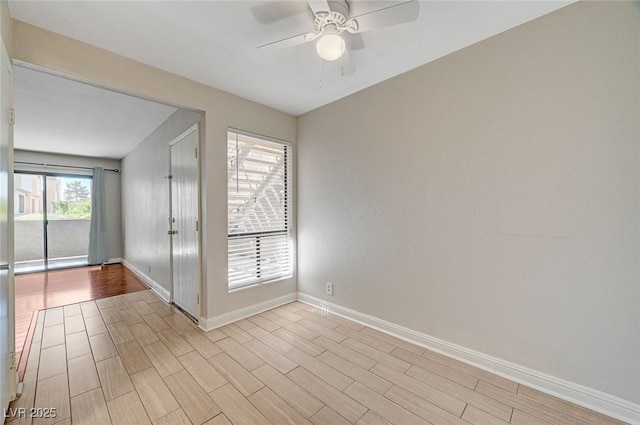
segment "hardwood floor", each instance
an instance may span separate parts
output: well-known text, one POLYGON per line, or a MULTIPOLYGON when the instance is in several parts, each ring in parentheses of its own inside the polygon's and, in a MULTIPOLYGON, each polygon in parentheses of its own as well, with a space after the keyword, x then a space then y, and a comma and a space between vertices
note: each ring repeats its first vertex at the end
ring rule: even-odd
POLYGON ((29 340, 31 325, 39 310, 108 297, 148 289, 131 271, 119 264, 104 266, 94 266, 19 275, 15 276, 16 353, 19 376, 23 376, 25 361, 20 362, 21 356, 25 342, 29 340))
MULTIPOLYGON (((38 315, 21 397, 13 403, 9 412, 32 411, 46 413, 55 408, 55 418, 38 419, 32 423, 89 424, 200 424, 377 425, 569 425, 622 424, 615 420, 339 317, 324 314, 305 304, 294 302, 205 333, 179 311, 161 301, 149 290, 41 311, 38 315)), ((29 419, 9 418, 11 424, 32 424, 29 419)))

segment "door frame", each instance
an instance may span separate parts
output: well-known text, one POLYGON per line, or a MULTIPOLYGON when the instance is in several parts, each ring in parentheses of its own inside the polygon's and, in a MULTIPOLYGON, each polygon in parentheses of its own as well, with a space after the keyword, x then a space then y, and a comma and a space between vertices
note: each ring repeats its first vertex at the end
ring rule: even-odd
MULTIPOLYGON (((2 341, 0 344, 4 343, 8 343, 8 354, 11 361, 11 365, 1 365, 7 375, 9 391, 8 398, 10 401, 15 400, 18 394, 18 380, 17 367, 15 355, 15 315, 14 244, 14 177, 13 179, 14 167, 13 161, 14 151, 13 141, 14 135, 14 123, 11 119, 8 124, 7 170, 7 261, 9 266, 8 271, 7 283, 8 287, 7 300, 7 322, 8 331, 7 336, 8 341, 2 341)), ((9 98, 9 103, 11 111, 13 111, 13 63, 8 54, 4 41, 0 37, 0 54, 4 64, 0 66, 6 66, 9 76, 10 85, 6 94, 9 98)), ((1 406, 3 409, 9 406, 1 406)))
POLYGON ((173 192, 172 187, 173 183, 171 147, 196 130, 198 135, 196 163, 197 211, 198 228, 197 235, 197 245, 198 269, 197 273, 198 279, 198 294, 199 298, 197 316, 194 318, 192 313, 184 311, 182 307, 174 303, 174 298, 173 247, 173 237, 170 233, 170 281, 170 290, 169 299, 170 303, 176 306, 187 315, 192 317, 199 322, 202 315, 203 307, 202 292, 203 294, 202 279, 202 231, 203 227, 202 223, 201 184, 201 172, 200 168, 201 154, 201 140, 200 123, 195 123, 168 143, 169 151, 169 172, 168 176, 169 188, 169 214, 168 218, 169 228, 169 232, 173 232, 173 192))

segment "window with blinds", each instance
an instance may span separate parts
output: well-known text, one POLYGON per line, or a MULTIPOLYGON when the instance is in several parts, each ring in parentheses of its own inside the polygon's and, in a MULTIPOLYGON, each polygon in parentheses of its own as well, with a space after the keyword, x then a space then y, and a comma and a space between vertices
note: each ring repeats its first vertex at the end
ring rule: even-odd
POLYGON ((228 135, 228 277, 229 289, 236 289, 245 286, 292 276, 292 254, 290 232, 290 206, 291 144, 235 130, 229 128, 228 135))

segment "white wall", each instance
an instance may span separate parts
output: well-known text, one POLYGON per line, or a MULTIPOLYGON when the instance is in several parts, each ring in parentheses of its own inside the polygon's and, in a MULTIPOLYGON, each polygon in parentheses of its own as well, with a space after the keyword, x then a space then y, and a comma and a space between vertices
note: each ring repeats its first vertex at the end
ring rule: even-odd
POLYGON ((302 116, 298 119, 298 266, 300 291, 466 347, 640 403, 640 108, 640 12, 637 2, 580 2, 302 116), (323 283, 333 281, 335 296, 325 297, 323 283))
POLYGON ((200 121, 201 114, 184 110, 179 110, 174 113, 122 160, 122 184, 124 259, 170 292, 171 274, 170 263, 171 259, 168 216, 170 208, 169 189, 169 182, 166 178, 169 173, 169 142, 196 123, 200 121))
MULTIPOLYGON (((108 258, 113 259, 121 258, 123 254, 122 233, 121 183, 121 177, 120 173, 104 171, 105 197, 107 208, 108 258)), ((121 161, 113 159, 96 158, 35 152, 19 150, 14 150, 14 161, 18 161, 88 167, 100 167, 112 169, 121 169, 121 161)), ((86 170, 66 168, 33 166, 21 164, 15 164, 15 170, 58 173, 82 175, 92 175, 91 170, 86 170)))
POLYGON ((227 282, 227 212, 226 199, 227 181, 226 134, 228 126, 293 142, 296 134, 296 118, 289 115, 222 91, 140 63, 72 39, 14 20, 13 25, 13 58, 30 64, 59 72, 71 77, 90 81, 95 84, 152 100, 186 109, 204 111, 205 122, 201 129, 205 141, 201 158, 203 217, 203 288, 203 317, 212 318, 251 305, 296 292, 296 277, 249 289, 229 293, 227 282))

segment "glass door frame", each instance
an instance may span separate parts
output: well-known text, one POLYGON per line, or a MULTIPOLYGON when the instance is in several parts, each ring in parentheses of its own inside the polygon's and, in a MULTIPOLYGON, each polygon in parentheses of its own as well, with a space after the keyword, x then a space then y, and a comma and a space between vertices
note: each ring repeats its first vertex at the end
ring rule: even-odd
MULTIPOLYGON (((42 270, 25 271, 21 271, 17 268, 14 268, 15 275, 41 272, 53 270, 59 270, 86 266, 88 264, 80 265, 73 265, 50 268, 49 265, 48 227, 49 223, 48 216, 47 183, 48 177, 54 177, 73 178, 93 180, 93 176, 84 174, 74 174, 50 172, 38 171, 14 170, 13 174, 33 175, 42 177, 42 182, 43 216, 42 220, 43 228, 43 266, 42 270)), ((14 192, 11 196, 15 196, 15 187, 14 192)))

